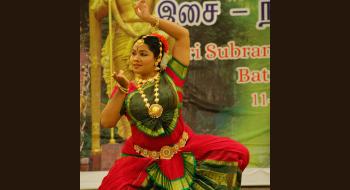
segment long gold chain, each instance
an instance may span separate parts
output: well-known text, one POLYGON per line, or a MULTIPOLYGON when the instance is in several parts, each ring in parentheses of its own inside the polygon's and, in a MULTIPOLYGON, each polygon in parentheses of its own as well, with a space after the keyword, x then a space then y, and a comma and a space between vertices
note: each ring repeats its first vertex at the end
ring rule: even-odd
POLYGON ((158 105, 159 99, 159 86, 160 76, 158 72, 156 75, 156 76, 146 80, 138 79, 136 79, 137 84, 137 88, 142 97, 145 104, 145 106, 148 110, 149 115, 153 118, 159 118, 161 115, 163 111, 163 107, 159 104, 158 105), (155 99, 154 100, 155 103, 151 105, 150 105, 142 87, 142 86, 148 82, 154 82, 155 80, 154 95, 155 99))

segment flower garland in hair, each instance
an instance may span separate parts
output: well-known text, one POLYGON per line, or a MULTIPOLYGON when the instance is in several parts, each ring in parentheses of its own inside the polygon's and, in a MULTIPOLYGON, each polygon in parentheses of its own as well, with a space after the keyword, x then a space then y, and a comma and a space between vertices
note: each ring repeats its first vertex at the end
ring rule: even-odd
POLYGON ((161 61, 160 66, 161 70, 165 70, 167 66, 168 61, 170 60, 170 56, 167 54, 169 46, 168 42, 164 36, 160 34, 156 33, 153 33, 148 36, 153 36, 158 38, 161 42, 163 44, 164 54, 161 61))

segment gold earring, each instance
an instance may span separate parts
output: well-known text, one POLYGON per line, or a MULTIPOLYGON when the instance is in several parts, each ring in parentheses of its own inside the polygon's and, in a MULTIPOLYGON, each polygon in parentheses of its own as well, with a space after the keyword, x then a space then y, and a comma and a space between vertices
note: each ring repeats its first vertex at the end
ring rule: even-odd
POLYGON ((160 70, 158 66, 158 62, 159 63, 157 60, 154 64, 155 68, 155 69, 153 70, 158 71, 160 70))

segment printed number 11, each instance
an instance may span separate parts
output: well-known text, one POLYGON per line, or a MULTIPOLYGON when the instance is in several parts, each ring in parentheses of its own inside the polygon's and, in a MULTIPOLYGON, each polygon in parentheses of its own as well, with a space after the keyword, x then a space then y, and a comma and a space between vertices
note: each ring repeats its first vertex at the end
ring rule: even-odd
POLYGON ((251 94, 252 100, 252 107, 267 107, 270 103, 270 98, 267 98, 267 93, 265 92, 263 92, 259 94, 257 93, 253 93, 251 94))

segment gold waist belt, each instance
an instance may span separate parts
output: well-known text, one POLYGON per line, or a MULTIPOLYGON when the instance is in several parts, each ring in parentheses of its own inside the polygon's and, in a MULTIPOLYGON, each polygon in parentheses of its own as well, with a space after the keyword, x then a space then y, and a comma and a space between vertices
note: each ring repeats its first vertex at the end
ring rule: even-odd
POLYGON ((177 143, 172 146, 164 146, 159 150, 161 151, 153 151, 145 149, 137 145, 134 145, 134 147, 135 151, 144 157, 146 157, 154 159, 171 159, 179 150, 179 149, 184 147, 185 146, 188 139, 188 133, 184 131, 181 138, 177 143))

